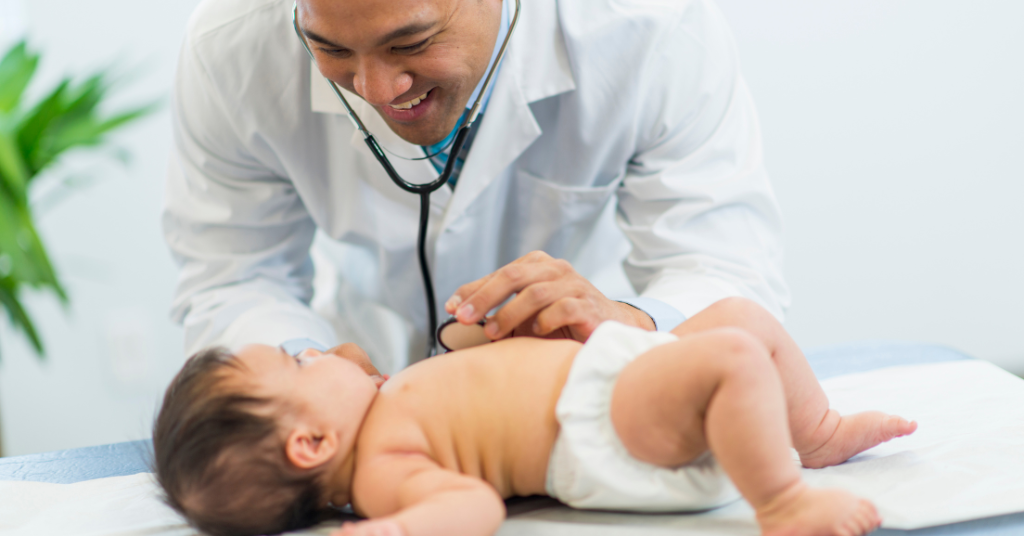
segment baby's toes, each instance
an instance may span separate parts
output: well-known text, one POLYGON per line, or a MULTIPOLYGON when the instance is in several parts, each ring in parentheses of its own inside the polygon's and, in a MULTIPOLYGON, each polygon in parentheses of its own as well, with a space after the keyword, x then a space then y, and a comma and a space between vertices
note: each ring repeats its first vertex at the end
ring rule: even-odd
POLYGON ((866 524, 860 519, 850 519, 841 526, 841 528, 837 531, 840 536, 861 536, 868 533, 870 530, 866 524))
POLYGON ((874 505, 870 502, 865 500, 860 504, 860 515, 858 516, 861 521, 861 526, 862 534, 867 533, 879 527, 881 523, 881 520, 874 505))
POLYGON ((906 436, 916 431, 918 425, 916 421, 911 421, 898 416, 892 415, 887 419, 886 426, 884 427, 886 434, 891 438, 906 436))

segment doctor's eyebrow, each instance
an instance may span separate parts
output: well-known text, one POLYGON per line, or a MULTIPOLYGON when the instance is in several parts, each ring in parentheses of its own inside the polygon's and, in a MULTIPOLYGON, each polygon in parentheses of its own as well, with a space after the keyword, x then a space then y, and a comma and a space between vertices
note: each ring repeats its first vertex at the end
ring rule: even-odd
POLYGON ((427 31, 436 26, 436 22, 421 22, 419 23, 411 23, 397 29, 387 34, 378 41, 378 46, 382 46, 392 41, 402 38, 418 34, 427 31))
MULTIPOLYGON (((429 30, 436 26, 437 22, 419 22, 417 23, 411 23, 390 32, 377 41, 376 46, 381 46, 398 39, 418 34, 429 30)), ((321 44, 337 48, 348 49, 345 46, 334 42, 310 30, 303 28, 302 31, 306 37, 321 44)))
POLYGON ((303 28, 302 33, 309 39, 316 42, 333 47, 340 48, 347 48, 342 45, 333 42, 310 30, 303 28))

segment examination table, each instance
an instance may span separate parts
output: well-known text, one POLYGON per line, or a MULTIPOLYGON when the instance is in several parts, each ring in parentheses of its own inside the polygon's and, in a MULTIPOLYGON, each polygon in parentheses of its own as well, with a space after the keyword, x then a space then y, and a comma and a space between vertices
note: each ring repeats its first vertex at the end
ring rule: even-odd
MULTIPOLYGON (((672 520, 691 518, 715 518, 715 510, 701 516, 671 515, 646 515, 572 511, 547 498, 510 499, 508 506, 510 520, 501 529, 499 536, 528 535, 535 536, 657 534, 757 534, 756 528, 749 522, 738 523, 726 513, 718 518, 713 530, 702 530, 700 523, 676 523, 672 520)), ((26 481, 65 484, 78 483, 109 477, 123 477, 148 472, 149 440, 122 443, 0 459, 0 503, 12 499, 3 495, 2 481, 26 481)), ((956 362, 971 360, 968 356, 944 347, 906 343, 876 343, 866 342, 826 348, 810 352, 807 357, 819 379, 898 366, 956 362)), ((913 530, 882 529, 875 534, 948 535, 1024 535, 1024 512, 913 530)), ((122 534, 116 531, 105 532, 91 528, 79 534, 122 534)), ((166 534, 182 534, 190 531, 179 527, 166 534)), ((744 504, 733 507, 748 510, 745 514, 749 519, 749 507, 744 504)), ((19 535, 26 532, 15 525, 12 530, 19 535)), ((4 520, 0 518, 0 534, 4 534, 4 520)), ((165 534, 158 530, 146 534, 165 534)), ((1021 463, 1024 463, 1024 451, 1021 451, 1021 463)))

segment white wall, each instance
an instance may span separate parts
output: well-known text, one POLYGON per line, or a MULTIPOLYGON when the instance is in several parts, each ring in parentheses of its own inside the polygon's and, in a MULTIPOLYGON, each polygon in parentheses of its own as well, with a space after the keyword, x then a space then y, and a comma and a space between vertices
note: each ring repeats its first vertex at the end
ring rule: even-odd
POLYGON ((786 220, 787 277, 795 298, 786 325, 804 347, 864 339, 903 339, 951 345, 1015 371, 1024 372, 1024 161, 1024 31, 1024 3, 1014 0, 975 2, 943 0, 868 0, 829 2, 810 0, 719 0, 736 33, 743 65, 762 119, 767 162, 786 220))
MULTIPOLYGON (((1024 32, 1015 31, 1015 21, 1024 20, 1024 4, 1011 0, 972 3, 943 0, 848 0, 824 3, 808 0, 719 0, 737 35, 743 66, 761 113, 768 164, 787 220, 787 273, 795 298, 787 325, 804 347, 865 339, 904 339, 949 344, 1013 369, 1024 370, 1024 277, 1024 209, 1024 164, 1018 156, 1024 147, 1024 32)), ((136 156, 126 168, 90 156, 74 159, 99 179, 44 216, 41 227, 73 300, 66 313, 48 296, 31 296, 30 307, 41 325, 51 355, 43 363, 0 321, 0 406, 5 454, 20 454, 146 437, 161 389, 181 362, 181 334, 166 318, 175 274, 160 235, 158 218, 170 137, 167 109, 117 135, 117 142, 136 156)), ((22 10, 34 46, 45 53, 41 76, 49 81, 64 72, 80 73, 112 63, 142 66, 137 80, 113 104, 124 105, 167 96, 183 27, 197 0, 138 2, 126 0, 0 0, 0 16, 22 10)))

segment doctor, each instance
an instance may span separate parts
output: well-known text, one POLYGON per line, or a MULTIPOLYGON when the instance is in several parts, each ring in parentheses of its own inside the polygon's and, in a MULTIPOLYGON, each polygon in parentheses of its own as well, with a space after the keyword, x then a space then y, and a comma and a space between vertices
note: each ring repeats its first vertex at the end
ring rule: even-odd
POLYGON ((296 21, 315 59, 313 64, 292 28, 292 0, 205 0, 193 15, 181 53, 173 100, 175 147, 170 163, 163 220, 166 239, 181 270, 173 314, 184 326, 188 354, 208 344, 283 343, 291 350, 338 343, 332 326, 309 308, 314 272, 310 252, 317 229, 324 243, 344 244, 362 253, 351 262, 340 261, 340 277, 355 280, 369 268, 372 284, 362 284, 371 300, 405 317, 415 334, 409 348, 413 360, 423 355, 428 315, 415 251, 419 198, 397 188, 372 156, 323 77, 335 81, 403 178, 417 184, 434 180, 447 159, 446 144, 467 108, 483 90, 483 111, 457 160, 455 177, 430 197, 427 253, 440 308, 471 324, 511 298, 487 323, 486 332, 494 340, 512 334, 557 335, 584 340, 601 321, 611 319, 649 329, 667 330, 720 298, 746 295, 780 317, 789 297, 781 276, 781 218, 763 166, 757 118, 722 16, 710 0, 622 1, 526 0, 492 85, 484 89, 483 79, 509 29, 513 0, 298 0, 296 21), (607 294, 590 280, 621 265, 638 297, 607 294))

